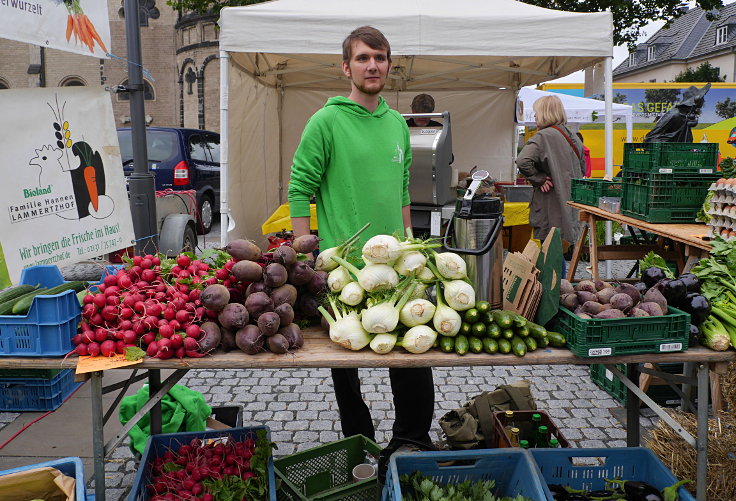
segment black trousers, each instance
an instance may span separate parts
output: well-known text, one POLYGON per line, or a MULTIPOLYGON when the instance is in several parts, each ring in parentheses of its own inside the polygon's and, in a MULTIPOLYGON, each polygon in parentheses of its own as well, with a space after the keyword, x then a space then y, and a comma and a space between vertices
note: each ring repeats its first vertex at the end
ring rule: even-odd
MULTIPOLYGON (((396 418, 393 425, 393 438, 404 438, 432 445, 429 434, 434 414, 434 386, 431 368, 390 368, 389 372, 396 418)), ((357 369, 332 369, 332 378, 341 421, 342 432, 345 437, 361 434, 375 441, 375 432, 370 412, 362 397, 357 369)))

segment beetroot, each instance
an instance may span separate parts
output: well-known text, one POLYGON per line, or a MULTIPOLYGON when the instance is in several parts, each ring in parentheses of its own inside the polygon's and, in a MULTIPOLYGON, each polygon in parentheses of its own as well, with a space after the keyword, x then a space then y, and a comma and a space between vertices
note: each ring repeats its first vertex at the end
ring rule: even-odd
POLYGON ((224 250, 232 256, 237 261, 247 260, 252 261, 257 261, 262 255, 261 249, 255 243, 242 239, 238 239, 228 243, 224 250))
POLYGON ((295 250, 291 247, 287 245, 282 245, 273 251, 273 258, 274 262, 281 264, 287 267, 291 266, 296 262, 297 258, 297 254, 295 250))
POLYGON ((204 289, 200 297, 203 305, 208 309, 219 312, 229 303, 230 295, 229 291, 223 285, 215 284, 216 285, 211 285, 204 289))
POLYGON ((254 355, 262 351, 265 339, 258 327, 254 325, 246 325, 245 327, 237 331, 235 335, 235 340, 237 347, 247 354, 254 355))
POLYGON ((245 297, 247 300, 247 297, 256 292, 263 292, 270 296, 272 289, 264 284, 261 280, 258 282, 254 282, 249 285, 246 290, 245 297))
POLYGON ((300 253, 307 254, 311 253, 316 250, 319 244, 319 238, 315 235, 310 234, 306 235, 303 235, 293 240, 292 247, 296 252, 300 253))
POLYGON ((319 303, 315 297, 308 294, 304 294, 299 297, 298 302, 298 309, 302 316, 306 318, 318 318, 320 314, 317 308, 319 307, 319 303))
POLYGON ((276 334, 267 338, 267 345, 269 350, 274 353, 279 354, 283 354, 288 352, 289 347, 289 343, 287 339, 281 334, 276 334))
POLYGON ((236 348, 237 348, 235 337, 235 332, 227 329, 221 329, 221 340, 220 345, 224 352, 228 352, 236 348))
POLYGON ((297 290, 293 285, 289 284, 285 284, 271 291, 270 295, 274 308, 282 304, 286 303, 292 306, 296 303, 297 295, 297 290))
POLYGON ((257 262, 247 261, 240 261, 234 265, 231 271, 234 276, 240 281, 247 282, 253 282, 261 280, 263 273, 262 267, 257 262))
MULTIPOLYGON (((217 348, 221 340, 221 332, 219 326, 213 322, 206 322, 201 325, 202 336, 201 336, 198 341, 202 352, 208 352, 217 348)), ((163 339, 159 341, 159 343, 164 340, 163 339)))
POLYGON ((273 304, 269 296, 264 292, 256 292, 249 295, 248 296, 245 302, 245 306, 252 319, 257 319, 264 313, 273 311, 273 304))
POLYGON ((327 291, 328 287, 327 283, 328 273, 320 270, 315 272, 310 280, 306 285, 307 290, 313 295, 317 296, 327 291))
POLYGON ((266 286, 273 288, 277 288, 286 283, 288 276, 287 269, 282 264, 276 263, 270 263, 263 271, 263 281, 266 286))
POLYGON ((305 285, 310 281, 315 272, 313 268, 305 261, 298 261, 288 269, 288 282, 296 286, 305 285))
POLYGON ((280 318, 278 314, 274 312, 264 312, 258 319, 258 326, 264 336, 271 336, 277 333, 280 325, 280 318))
POLYGON ((304 343, 304 339, 301 330, 297 324, 292 323, 285 325, 279 329, 278 334, 282 335, 288 341, 289 345, 289 349, 297 349, 302 347, 304 343))
POLYGON ((249 320, 249 314, 246 308, 243 304, 234 303, 230 303, 219 313, 218 318, 220 325, 226 329, 237 330, 245 326, 249 320))
POLYGON ((274 312, 279 316, 280 320, 280 325, 286 325, 292 323, 294 319, 295 314, 293 309, 291 305, 287 303, 283 303, 274 308, 274 312))

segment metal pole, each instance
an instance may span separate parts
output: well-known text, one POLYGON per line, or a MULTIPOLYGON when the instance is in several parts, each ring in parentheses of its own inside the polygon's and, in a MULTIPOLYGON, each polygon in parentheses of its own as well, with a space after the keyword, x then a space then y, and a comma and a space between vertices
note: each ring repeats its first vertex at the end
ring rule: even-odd
POLYGON ((230 57, 228 51, 219 50, 220 68, 220 136, 221 140, 220 151, 220 201, 221 231, 220 238, 222 247, 227 246, 227 236, 229 221, 228 191, 229 149, 228 119, 229 61, 230 57))
POLYGON ((105 501, 105 473, 104 460, 105 456, 104 445, 104 429, 102 399, 102 382, 103 372, 98 371, 91 374, 91 394, 92 412, 93 442, 93 457, 95 492, 95 499, 98 501, 105 501))
MULTIPOLYGON (((150 414, 150 435, 153 435, 162 433, 162 428, 161 405, 159 400, 151 409, 150 414)), ((159 369, 148 369, 149 383, 149 400, 161 387, 161 374, 159 369)))
MULTIPOLYGON (((604 122, 605 130, 605 176, 610 179, 613 175, 613 122, 612 112, 613 114, 612 101, 613 97, 612 92, 612 57, 606 57, 604 63, 604 84, 605 106, 605 118, 604 122)), ((605 225, 605 241, 607 245, 611 245, 612 241, 612 223, 608 220, 605 225)), ((612 279, 612 264, 610 260, 606 260, 606 279, 612 279)))
MULTIPOLYGON (((638 447, 640 443, 640 432, 639 413, 640 399, 634 392, 627 388, 627 403, 626 407, 627 413, 627 419, 626 423, 627 433, 627 447, 638 447)), ((638 382, 639 379, 638 364, 634 363, 626 363, 626 377, 633 382, 638 382)))
POLYGON ((129 179, 129 191, 131 212, 136 240, 136 254, 156 253, 158 247, 154 175, 149 172, 148 165, 144 100, 144 82, 143 77, 139 22, 139 7, 138 0, 124 0, 127 56, 128 56, 128 84, 127 89, 130 98, 131 128, 134 170, 129 179))
POLYGON ((707 501, 707 472, 708 468, 707 461, 708 428, 709 382, 709 368, 707 363, 700 363, 697 370, 698 388, 697 436, 696 449, 697 453, 696 482, 696 497, 697 501, 707 501))

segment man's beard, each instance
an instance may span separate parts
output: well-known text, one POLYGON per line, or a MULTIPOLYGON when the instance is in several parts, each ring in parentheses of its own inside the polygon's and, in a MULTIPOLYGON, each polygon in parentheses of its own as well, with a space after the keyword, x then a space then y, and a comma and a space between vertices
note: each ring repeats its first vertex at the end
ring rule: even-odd
POLYGON ((385 80, 378 89, 367 89, 365 86, 356 84, 353 80, 353 83, 358 90, 367 95, 371 95, 371 96, 379 94, 385 86, 385 80))

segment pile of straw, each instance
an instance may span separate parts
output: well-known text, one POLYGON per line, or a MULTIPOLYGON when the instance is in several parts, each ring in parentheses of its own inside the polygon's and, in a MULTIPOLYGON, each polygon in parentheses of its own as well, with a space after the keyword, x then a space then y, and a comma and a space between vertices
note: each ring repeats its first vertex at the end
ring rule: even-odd
MULTIPOLYGON (((709 419, 708 450, 708 501, 732 501, 736 500, 736 442, 736 416, 732 413, 721 413, 718 418, 709 419)), ((690 479, 694 482, 686 485, 694 495, 696 474, 696 450, 688 444, 661 419, 646 444, 672 471, 678 479, 690 479)), ((693 436, 697 436, 697 421, 693 414, 669 411, 671 417, 693 436)))
POLYGON ((736 412, 736 361, 728 364, 727 372, 721 376, 721 386, 723 397, 728 409, 732 412, 736 412))

